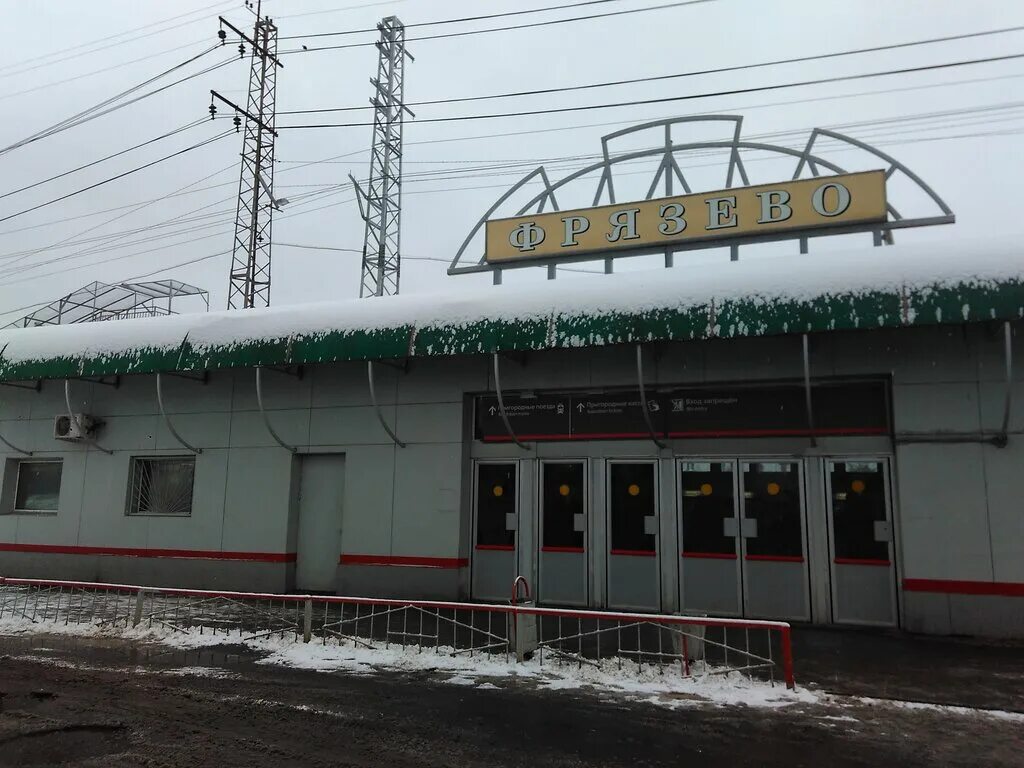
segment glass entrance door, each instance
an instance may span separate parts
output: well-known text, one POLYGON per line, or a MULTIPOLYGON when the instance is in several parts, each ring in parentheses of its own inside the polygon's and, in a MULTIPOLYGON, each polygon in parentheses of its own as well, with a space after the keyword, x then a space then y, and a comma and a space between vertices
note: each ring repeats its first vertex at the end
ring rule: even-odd
POLYGON ((587 464, 580 460, 544 461, 541 465, 539 540, 540 544, 537 600, 544 603, 583 606, 588 605, 587 517, 588 501, 587 464))
POLYGON ((608 527, 607 584, 608 608, 616 608, 654 611, 660 609, 660 572, 658 552, 658 500, 657 463, 648 461, 608 461, 607 466, 607 481, 606 490, 608 527))
POLYGON ((739 533, 742 557, 744 610, 745 616, 783 619, 809 620, 810 608, 805 532, 802 463, 796 460, 741 461, 739 533))
POLYGON ((472 597, 479 600, 508 600, 512 583, 517 573, 517 537, 519 506, 519 484, 518 461, 479 462, 475 465, 473 497, 474 501, 474 542, 472 572, 472 597))
POLYGON ((680 572, 681 606, 685 612, 707 613, 713 615, 742 615, 740 560, 738 556, 738 521, 736 507, 736 465, 734 461, 679 461, 677 467, 680 525, 680 572))
POLYGON ((897 615, 888 462, 880 459, 831 459, 826 461, 826 485, 828 502, 833 620, 837 623, 896 625, 897 615))

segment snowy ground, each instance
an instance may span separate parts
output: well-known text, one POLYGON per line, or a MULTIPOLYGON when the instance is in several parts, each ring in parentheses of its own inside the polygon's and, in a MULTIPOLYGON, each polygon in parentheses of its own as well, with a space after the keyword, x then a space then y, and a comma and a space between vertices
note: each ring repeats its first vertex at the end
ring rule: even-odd
MULTIPOLYGON (((0 767, 55 764, 100 768, 216 765, 267 768, 300 762, 306 768, 423 768, 534 768, 538 766, 625 768, 694 764, 706 768, 799 768, 892 765, 904 768, 1020 766, 1022 724, 1016 678, 1017 651, 1011 649, 958 647, 954 657, 945 643, 937 649, 969 687, 946 700, 955 706, 885 698, 898 695, 886 674, 907 678, 914 658, 927 658, 926 641, 909 640, 910 661, 872 651, 844 667, 832 648, 836 635, 815 636, 827 652, 797 658, 798 685, 802 660, 808 677, 795 693, 733 675, 686 679, 629 665, 598 668, 546 663, 506 664, 504 658, 456 656, 443 652, 296 643, 290 638, 239 639, 238 634, 131 630, 7 620, 0 621, 0 767), (991 661, 982 672, 968 664, 971 654, 991 661), (815 663, 828 670, 812 676, 815 663), (988 693, 1006 688, 1003 699, 988 693), (874 671, 864 665, 884 659, 874 671)), ((926 696, 945 689, 944 668, 926 663, 930 689, 910 687, 926 696)))
MULTIPOLYGON (((707 706, 738 706, 775 709, 797 705, 855 708, 874 707, 938 713, 958 717, 980 716, 1024 724, 1024 714, 998 709, 952 706, 860 696, 838 696, 801 685, 793 692, 781 684, 755 680, 738 673, 685 676, 648 665, 639 667, 633 662, 604 659, 599 666, 560 662, 549 655, 542 663, 536 658, 519 664, 500 655, 455 653, 452 648, 408 649, 396 644, 371 648, 360 645, 313 642, 305 645, 289 635, 257 638, 198 630, 176 631, 165 628, 115 628, 85 624, 65 624, 58 622, 36 622, 8 617, 0 621, 0 635, 13 636, 53 635, 116 639, 159 644, 180 650, 240 645, 253 653, 257 663, 318 672, 363 676, 390 672, 428 673, 443 684, 485 690, 499 689, 511 682, 535 686, 540 691, 566 691, 583 690, 626 701, 645 702, 673 709, 707 706)), ((171 670, 138 668, 137 672, 153 672, 165 675, 231 677, 232 671, 210 666, 187 666, 171 670)), ((68 663, 48 658, 37 649, 28 657, 55 663, 68 663)), ((832 715, 825 718, 837 722, 857 719, 832 715)))
POLYGON ((243 646, 261 656, 257 663, 324 672, 366 675, 386 671, 434 673, 445 684, 488 689, 498 687, 503 679, 535 684, 538 689, 554 691, 588 689, 633 700, 641 700, 674 708, 703 705, 744 705, 754 707, 782 707, 800 703, 815 704, 820 696, 806 689, 787 690, 783 684, 753 680, 738 673, 699 674, 684 678, 678 673, 625 660, 603 659, 601 665, 560 662, 549 654, 541 661, 538 657, 519 664, 501 654, 470 654, 444 647, 419 650, 392 643, 389 647, 366 647, 362 645, 296 641, 291 635, 254 638, 233 634, 213 634, 208 630, 176 631, 164 628, 130 628, 34 621, 8 617, 0 620, 0 635, 60 635, 113 638, 158 643, 181 649, 206 648, 219 645, 243 646))

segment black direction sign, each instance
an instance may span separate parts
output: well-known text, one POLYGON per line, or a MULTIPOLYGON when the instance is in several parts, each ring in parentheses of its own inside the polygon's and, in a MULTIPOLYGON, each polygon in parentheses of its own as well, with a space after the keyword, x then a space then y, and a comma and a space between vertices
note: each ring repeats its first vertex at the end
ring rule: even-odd
MULTIPOLYGON (((639 391, 628 391, 583 395, 574 395, 572 399, 572 438, 577 439, 641 438, 650 436, 650 431, 645 420, 639 391)), ((648 393, 647 397, 650 419, 657 434, 663 434, 665 402, 658 396, 648 393)))
MULTIPOLYGON (((726 386, 674 390, 668 393, 647 393, 648 413, 656 435, 673 438, 798 436, 810 433, 803 385, 787 383, 752 387, 726 386)), ((558 440, 649 439, 650 431, 644 417, 639 390, 598 393, 544 394, 535 396, 507 395, 504 400, 510 425, 518 438, 535 441, 558 440)), ((888 430, 887 391, 883 382, 821 383, 812 388, 815 430, 819 434, 885 434, 888 430)), ((510 442, 495 396, 481 396, 476 399, 476 437, 486 442, 510 442)))
MULTIPOLYGON (((570 399, 568 395, 542 395, 534 397, 512 396, 504 396, 505 411, 512 429, 518 439, 529 439, 570 440, 570 399)), ((477 437, 486 442, 506 442, 511 440, 501 415, 497 398, 484 396, 476 399, 476 419, 477 437)))
POLYGON ((705 389, 673 391, 666 399, 669 437, 746 435, 798 433, 807 429, 807 419, 804 390, 797 386, 705 389))

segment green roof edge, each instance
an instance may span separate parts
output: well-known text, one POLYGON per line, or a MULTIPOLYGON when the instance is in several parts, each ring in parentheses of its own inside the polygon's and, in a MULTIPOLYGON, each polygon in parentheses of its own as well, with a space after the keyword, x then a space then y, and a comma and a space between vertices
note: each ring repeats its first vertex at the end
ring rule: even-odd
POLYGON ((608 345, 624 343, 751 337, 811 332, 918 326, 1024 318, 1024 280, 929 286, 899 290, 839 293, 805 300, 752 297, 709 301, 702 305, 589 315, 560 312, 548 316, 509 320, 488 319, 458 324, 399 325, 375 330, 341 330, 304 334, 271 340, 241 341, 217 347, 196 346, 186 337, 177 350, 147 347, 96 357, 59 357, 15 362, 0 354, 0 381, 20 381, 153 373, 159 371, 196 371, 264 365, 295 365, 357 360, 484 354, 499 351, 523 351, 608 345))

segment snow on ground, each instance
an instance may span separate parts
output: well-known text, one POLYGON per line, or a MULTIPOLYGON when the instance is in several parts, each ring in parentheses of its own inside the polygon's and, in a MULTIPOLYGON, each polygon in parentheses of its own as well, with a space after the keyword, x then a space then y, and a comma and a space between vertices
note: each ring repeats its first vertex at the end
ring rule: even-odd
MULTIPOLYGON (((64 624, 6 617, 0 620, 0 635, 56 635, 121 639, 157 643, 184 650, 228 645, 245 647, 261 655, 257 663, 328 673, 371 676, 383 672, 417 672, 434 674, 442 683, 480 690, 499 690, 510 685, 528 684, 552 692, 582 690, 633 701, 641 701, 675 709, 703 706, 743 706, 757 708, 780 708, 796 705, 816 705, 858 711, 889 708, 962 717, 984 717, 1024 724, 1023 713, 921 702, 828 694, 798 686, 797 691, 789 691, 782 685, 753 680, 738 673, 700 674, 684 679, 675 668, 663 670, 646 664, 640 669, 635 662, 603 659, 601 665, 560 662, 549 654, 518 664, 502 655, 457 653, 450 648, 404 648, 399 644, 371 648, 360 645, 327 643, 317 639, 308 644, 297 642, 291 635, 255 638, 196 629, 178 631, 160 627, 116 628, 91 624, 64 624)), ((136 673, 231 678, 240 674, 220 667, 188 666, 171 669, 136 667, 136 673)), ((18 657, 61 666, 88 667, 51 656, 53 649, 40 647, 18 657)), ((821 715, 818 719, 835 723, 856 723, 859 719, 845 713, 821 715)))
MULTIPOLYGON (((359 645, 328 643, 316 640, 308 644, 295 641, 292 635, 255 638, 193 629, 184 632, 154 627, 129 628, 55 622, 36 622, 8 617, 0 620, 0 634, 15 635, 54 634, 157 642, 183 650, 220 645, 242 645, 262 655, 258 663, 324 672, 371 676, 382 671, 434 673, 445 683, 488 690, 516 683, 529 683, 542 690, 567 691, 584 689, 675 708, 705 704, 770 708, 817 703, 821 696, 806 689, 788 691, 784 685, 752 680, 737 673, 698 675, 684 679, 677 668, 666 669, 611 659, 602 660, 601 665, 559 662, 550 654, 518 664, 502 655, 456 652, 450 648, 405 649, 399 644, 372 648, 359 645)), ((37 653, 32 658, 53 663, 53 658, 37 653)))
POLYGON ((1024 713, 993 709, 979 709, 961 706, 945 705, 922 702, 882 699, 867 697, 854 697, 855 702, 869 706, 889 706, 901 709, 934 712, 965 716, 981 714, 997 719, 1012 722, 1024 723, 1024 713))

